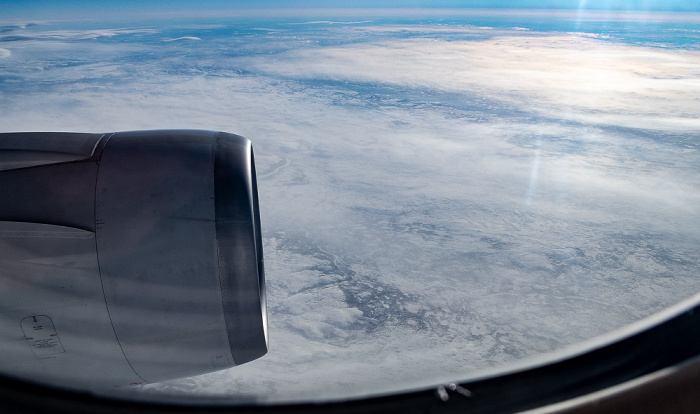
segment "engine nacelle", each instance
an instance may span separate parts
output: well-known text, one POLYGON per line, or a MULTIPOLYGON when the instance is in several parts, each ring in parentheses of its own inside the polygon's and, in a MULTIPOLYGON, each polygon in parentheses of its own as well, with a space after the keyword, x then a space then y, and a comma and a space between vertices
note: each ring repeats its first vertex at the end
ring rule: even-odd
POLYGON ((74 387, 89 388, 159 381, 205 373, 246 363, 264 355, 268 350, 263 255, 252 143, 243 137, 219 132, 179 130, 122 132, 106 134, 51 133, 0 133, 0 371, 20 377, 74 387))

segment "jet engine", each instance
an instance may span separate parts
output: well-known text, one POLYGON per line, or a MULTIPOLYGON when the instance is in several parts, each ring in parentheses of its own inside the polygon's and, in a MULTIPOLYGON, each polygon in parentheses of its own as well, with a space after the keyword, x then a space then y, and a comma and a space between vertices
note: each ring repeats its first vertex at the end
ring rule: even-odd
POLYGON ((263 256, 254 159, 250 141, 240 136, 220 132, 185 130, 165 130, 95 134, 73 133, 0 133, 0 372, 28 379, 77 388, 110 387, 166 380, 210 372, 246 363, 264 355, 268 348, 263 256))

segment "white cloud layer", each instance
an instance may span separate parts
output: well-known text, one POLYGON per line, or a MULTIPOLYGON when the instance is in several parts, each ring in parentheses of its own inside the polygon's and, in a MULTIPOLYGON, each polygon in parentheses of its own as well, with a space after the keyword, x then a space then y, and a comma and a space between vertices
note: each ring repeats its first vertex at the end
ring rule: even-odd
MULTIPOLYGON (((0 36, 0 41, 18 41, 40 40, 44 41, 49 40, 65 41, 88 40, 113 37, 119 35, 140 33, 143 34, 153 34, 155 31, 151 29, 108 29, 106 30, 56 30, 36 32, 33 31, 12 33, 4 36, 0 36)), ((25 27, 19 26, 23 30, 25 27)))
POLYGON ((654 129, 697 130, 700 126, 700 53, 623 45, 579 36, 534 36, 501 36, 482 41, 448 41, 432 39, 395 40, 381 43, 290 51, 274 62, 263 59, 254 60, 253 65, 263 71, 283 76, 311 79, 326 79, 375 82, 430 88, 461 93, 475 93, 518 105, 526 105, 544 114, 578 121, 654 129))
POLYGON ((194 36, 182 36, 184 37, 180 37, 172 39, 166 39, 165 41, 169 42, 176 41, 185 41, 190 40, 197 41, 201 40, 201 38, 194 36))

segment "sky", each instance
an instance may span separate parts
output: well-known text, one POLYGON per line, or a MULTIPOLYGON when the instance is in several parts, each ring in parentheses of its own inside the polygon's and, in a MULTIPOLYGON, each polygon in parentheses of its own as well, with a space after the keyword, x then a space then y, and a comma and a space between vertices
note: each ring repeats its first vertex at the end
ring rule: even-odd
POLYGON ((374 9, 385 8, 438 8, 459 9, 482 8, 505 9, 557 9, 580 10, 658 11, 691 12, 700 11, 700 3, 693 0, 511 0, 318 0, 270 0, 262 2, 254 0, 205 0, 196 2, 180 0, 171 1, 155 0, 138 1, 134 0, 110 1, 106 0, 88 1, 83 0, 75 1, 64 0, 50 1, 44 0, 22 1, 11 1, 3 0, 1 18, 41 18, 62 19, 80 16, 85 18, 138 16, 139 15, 152 15, 165 13, 184 14, 258 9, 262 10, 279 9, 322 9, 345 8, 357 9, 368 8, 374 9))

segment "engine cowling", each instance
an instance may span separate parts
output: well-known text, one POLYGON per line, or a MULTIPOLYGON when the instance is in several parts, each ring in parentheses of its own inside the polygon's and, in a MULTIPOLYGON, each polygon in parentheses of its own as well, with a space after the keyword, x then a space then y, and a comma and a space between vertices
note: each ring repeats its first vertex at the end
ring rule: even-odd
POLYGON ((221 132, 182 130, 120 132, 107 134, 50 133, 0 133, 0 359, 0 369, 5 373, 40 381, 85 388, 152 382, 195 375, 242 364, 263 356, 268 349, 263 256, 253 151, 249 139, 221 132))

